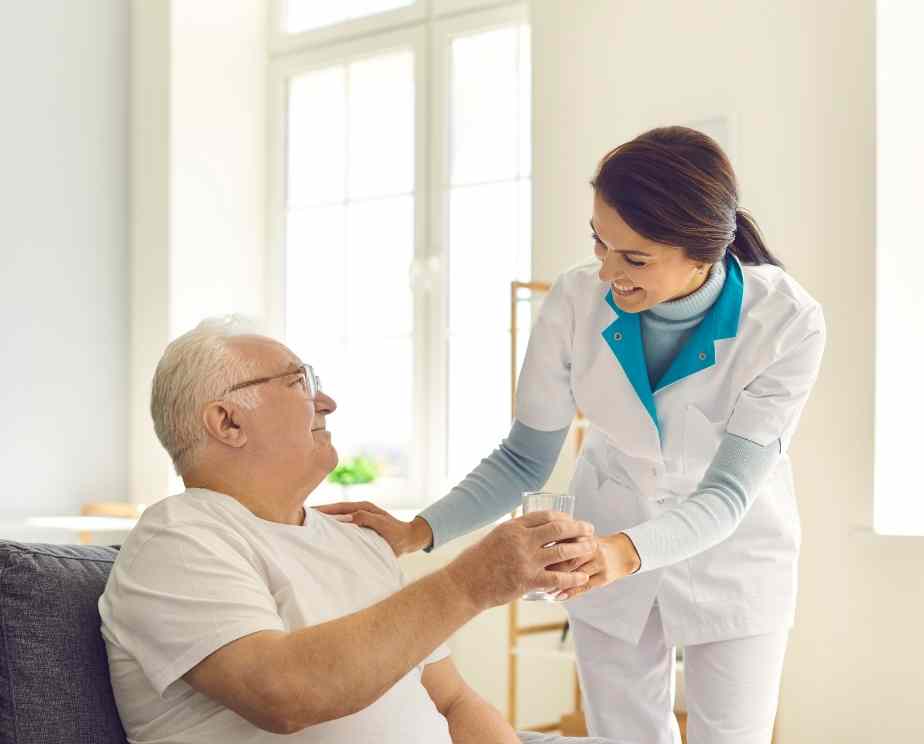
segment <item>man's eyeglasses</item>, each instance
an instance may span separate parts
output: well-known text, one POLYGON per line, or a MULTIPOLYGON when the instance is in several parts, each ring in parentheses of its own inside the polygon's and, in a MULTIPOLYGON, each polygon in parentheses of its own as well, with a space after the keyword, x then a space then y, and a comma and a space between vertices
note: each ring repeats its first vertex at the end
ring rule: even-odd
POLYGON ((298 375, 304 390, 313 401, 319 392, 321 392, 321 381, 309 363, 302 366, 277 375, 255 379, 235 384, 226 390, 223 395, 248 387, 261 384, 286 377, 298 375))

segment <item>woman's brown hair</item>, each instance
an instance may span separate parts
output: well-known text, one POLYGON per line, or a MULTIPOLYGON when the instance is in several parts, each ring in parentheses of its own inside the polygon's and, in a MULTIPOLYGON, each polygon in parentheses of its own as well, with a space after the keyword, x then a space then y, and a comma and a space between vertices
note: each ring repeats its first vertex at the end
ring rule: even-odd
POLYGON ((654 242, 681 248, 691 260, 712 264, 722 259, 728 249, 746 265, 770 264, 782 267, 782 263, 769 251, 754 219, 738 207, 737 181, 730 162, 718 144, 704 133, 685 127, 671 126, 648 131, 609 152, 603 159, 591 184, 606 204, 615 209, 626 223, 637 233, 654 242))

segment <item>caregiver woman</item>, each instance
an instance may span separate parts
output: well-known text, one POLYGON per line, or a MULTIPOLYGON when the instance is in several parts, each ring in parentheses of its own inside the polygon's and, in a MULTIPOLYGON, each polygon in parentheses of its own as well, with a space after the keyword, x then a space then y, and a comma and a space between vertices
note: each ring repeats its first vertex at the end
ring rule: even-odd
POLYGON ((569 489, 576 495, 576 517, 594 523, 599 547, 589 562, 565 567, 590 574, 590 582, 567 596, 590 734, 638 744, 669 744, 676 739, 671 697, 674 645, 684 646, 689 744, 770 744, 785 649, 795 610, 800 530, 788 449, 818 371, 826 340, 821 306, 786 272, 767 249, 753 220, 739 209, 735 174, 716 142, 691 129, 674 127, 652 130, 606 154, 592 183, 594 195, 591 229, 596 259, 564 273, 549 292, 532 333, 518 387, 516 418, 508 438, 459 485, 409 523, 397 521, 370 504, 334 505, 324 511, 351 515, 355 523, 376 529, 398 553, 437 547, 515 509, 523 491, 540 488, 549 476, 577 408, 590 425, 569 489))

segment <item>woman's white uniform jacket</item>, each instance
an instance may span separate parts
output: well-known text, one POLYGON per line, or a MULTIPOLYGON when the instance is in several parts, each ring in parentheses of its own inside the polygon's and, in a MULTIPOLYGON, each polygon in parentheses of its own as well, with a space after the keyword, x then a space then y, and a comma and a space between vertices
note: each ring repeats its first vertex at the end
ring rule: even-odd
POLYGON ((797 564, 801 533, 787 449, 817 374, 826 338, 821 306, 787 273, 773 266, 744 267, 731 254, 726 258, 727 278, 721 294, 653 390, 649 384, 638 314, 624 313, 614 302, 610 288, 599 280, 597 261, 574 268, 560 277, 545 300, 531 336, 517 391, 516 416, 525 425, 548 432, 569 426, 578 408, 589 423, 586 439, 569 488, 576 496, 575 517, 593 522, 598 535, 613 534, 653 518, 684 501, 694 492, 715 454, 725 431, 765 446, 780 440, 783 456, 732 536, 687 560, 656 570, 640 572, 565 603, 570 615, 622 640, 637 643, 656 597, 668 642, 682 646, 766 633, 793 625, 797 588, 797 564))

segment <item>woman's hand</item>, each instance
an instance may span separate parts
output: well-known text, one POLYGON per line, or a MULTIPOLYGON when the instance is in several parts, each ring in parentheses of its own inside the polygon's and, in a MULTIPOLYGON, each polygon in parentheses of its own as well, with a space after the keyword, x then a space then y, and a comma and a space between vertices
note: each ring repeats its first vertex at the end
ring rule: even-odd
POLYGON ((388 543, 397 557, 429 546, 433 540, 432 530, 426 520, 417 517, 409 523, 397 519, 384 510, 369 502, 341 502, 333 504, 322 505, 314 508, 323 513, 333 516, 340 521, 348 522, 374 530, 388 543))
POLYGON ((581 571, 589 576, 588 582, 583 585, 558 594, 556 600, 561 601, 578 596, 596 588, 601 587, 636 572, 641 567, 641 560, 632 542, 624 532, 597 538, 597 550, 588 557, 575 559, 548 567, 548 571, 581 571))

